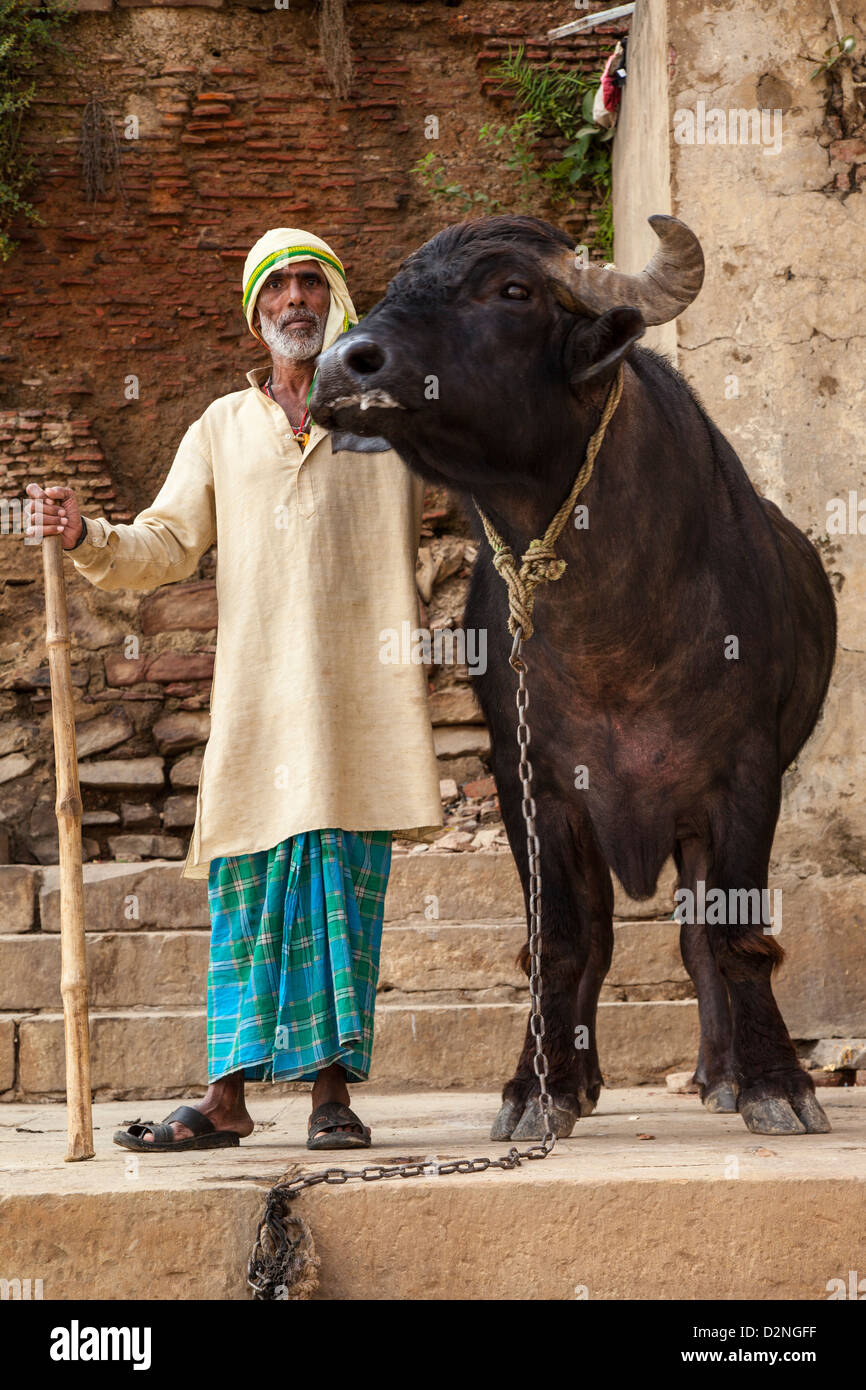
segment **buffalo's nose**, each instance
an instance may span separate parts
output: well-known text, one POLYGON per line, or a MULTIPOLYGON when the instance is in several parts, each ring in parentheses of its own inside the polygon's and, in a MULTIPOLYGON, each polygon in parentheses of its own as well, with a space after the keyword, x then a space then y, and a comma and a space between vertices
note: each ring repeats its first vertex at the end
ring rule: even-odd
POLYGON ((337 345, 344 368, 355 376, 368 378, 382 370, 387 360, 387 355, 384 349, 371 337, 363 335, 349 338, 342 344, 337 345))

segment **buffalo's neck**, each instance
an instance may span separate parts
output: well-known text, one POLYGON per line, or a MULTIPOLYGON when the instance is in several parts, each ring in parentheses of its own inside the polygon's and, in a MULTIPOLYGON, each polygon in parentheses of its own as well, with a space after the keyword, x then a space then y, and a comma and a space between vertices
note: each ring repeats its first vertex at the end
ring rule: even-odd
MULTIPOLYGON (((627 582, 630 573, 650 574, 657 566, 667 571, 672 537, 691 547, 705 527, 713 484, 713 453, 698 411, 685 391, 677 402, 659 401, 627 366, 622 397, 607 429, 592 472, 561 532, 556 551, 565 559, 581 559, 578 568, 595 589, 605 577, 627 582)), ((516 455, 506 458, 507 467, 493 482, 483 482, 473 490, 473 499, 519 558, 533 539, 542 537, 574 484, 599 418, 598 410, 591 419, 577 417, 577 412, 546 423, 538 434, 515 442, 516 455)))
MULTIPOLYGON (((610 423, 591 478, 576 501, 581 512, 569 515, 556 545, 557 555, 567 562, 563 577, 537 590, 535 626, 561 656, 576 655, 596 693, 653 668, 671 646, 674 633, 693 623, 706 583, 710 525, 724 525, 711 443, 700 412, 682 385, 671 383, 674 399, 647 390, 637 374, 627 369, 623 396, 610 423)), ((541 537, 572 486, 595 424, 591 422, 582 435, 578 429, 546 464, 543 487, 501 486, 482 490, 475 499, 520 561, 532 539, 541 537)))

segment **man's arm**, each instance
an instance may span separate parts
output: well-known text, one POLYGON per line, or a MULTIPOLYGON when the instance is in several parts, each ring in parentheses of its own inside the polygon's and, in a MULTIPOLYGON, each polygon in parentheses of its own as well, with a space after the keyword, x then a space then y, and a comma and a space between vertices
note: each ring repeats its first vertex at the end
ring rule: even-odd
POLYGON ((107 590, 151 590, 161 585, 186 579, 195 571, 203 553, 217 538, 212 466, 199 447, 199 436, 194 425, 183 438, 168 474, 152 505, 139 512, 131 524, 112 524, 104 518, 82 517, 86 530, 81 542, 67 551, 77 571, 97 587, 107 590))

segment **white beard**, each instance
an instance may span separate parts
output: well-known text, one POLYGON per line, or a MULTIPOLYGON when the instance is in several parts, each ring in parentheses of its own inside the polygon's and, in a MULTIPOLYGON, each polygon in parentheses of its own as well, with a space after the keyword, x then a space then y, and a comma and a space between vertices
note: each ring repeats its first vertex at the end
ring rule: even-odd
POLYGON ((320 316, 314 316, 315 321, 293 328, 280 326, 260 311, 260 332, 273 357, 296 362, 306 361, 315 358, 321 351, 323 343, 328 314, 327 310, 320 316))

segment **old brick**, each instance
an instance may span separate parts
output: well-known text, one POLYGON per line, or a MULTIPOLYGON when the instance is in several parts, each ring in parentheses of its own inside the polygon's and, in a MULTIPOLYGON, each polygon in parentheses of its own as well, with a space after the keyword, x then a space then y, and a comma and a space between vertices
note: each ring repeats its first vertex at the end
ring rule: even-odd
POLYGON ((139 610, 142 632, 147 635, 168 631, 184 629, 203 631, 214 629, 217 625, 217 611, 216 588, 214 581, 208 580, 167 586, 143 601, 139 610))
POLYGON ((176 837, 154 834, 127 834, 109 837, 108 841, 110 850, 115 859, 119 861, 135 861, 142 858, 177 859, 185 856, 186 850, 184 842, 176 837))
POLYGON ((147 678, 152 681, 165 682, 200 680, 207 680, 213 676, 214 658, 213 653, 182 653, 166 652, 150 660, 147 665, 147 678))
POLYGON ((121 802, 121 809, 122 822, 124 827, 138 827, 159 822, 159 812, 148 802, 121 802))
POLYGON ((165 800, 163 812, 163 824, 166 829, 192 826, 195 820, 196 808, 196 796, 191 794, 170 796, 165 800))
POLYGON ((30 865, 1 865, 0 870, 0 934, 29 932, 35 924, 35 905, 41 882, 41 872, 38 867, 30 865))
POLYGON ((0 758, 0 783, 5 783, 23 776, 35 766, 35 759, 19 753, 14 753, 0 758))
POLYGON ((464 783, 463 790, 465 796, 471 798, 483 798, 496 795, 496 784, 493 777, 488 777, 464 783))
POLYGON ((434 725, 483 724, 483 716, 470 685, 460 685, 437 691, 432 694, 429 701, 431 720, 434 725))
POLYGON ((172 766, 169 773, 169 781, 173 787, 197 787, 200 777, 203 753, 197 752, 188 754, 178 759, 172 766))
POLYGON ((180 712, 166 715, 153 725, 153 736, 160 753, 171 754, 206 742, 210 732, 210 717, 208 713, 180 712))
MULTIPOLYGON (((11 684, 13 689, 22 691, 39 690, 50 690, 50 667, 44 666, 28 673, 17 673, 13 676, 11 684)), ((86 667, 79 665, 73 665, 71 675, 73 685, 81 687, 86 686, 89 680, 89 674, 86 667)))
POLYGON ((112 789, 159 788, 164 787, 164 761, 162 757, 151 757, 106 760, 92 763, 78 762, 78 773, 81 786, 103 787, 112 789))
POLYGON ((130 718, 123 712, 101 715, 82 726, 76 726, 76 750, 79 758, 84 758, 126 741, 134 732, 134 726, 130 718))
POLYGON ((487 729, 482 726, 468 725, 438 727, 434 729, 434 748, 437 757, 457 757, 473 754, 490 754, 490 737, 487 729))

